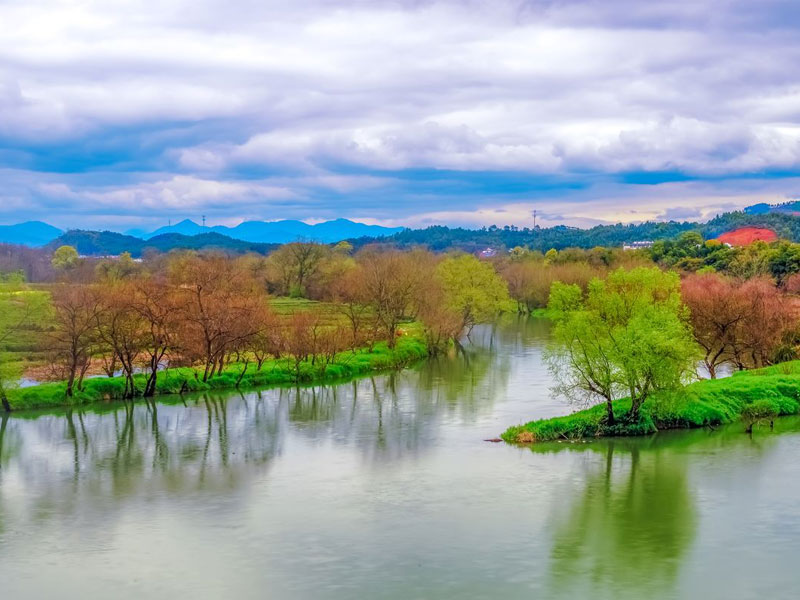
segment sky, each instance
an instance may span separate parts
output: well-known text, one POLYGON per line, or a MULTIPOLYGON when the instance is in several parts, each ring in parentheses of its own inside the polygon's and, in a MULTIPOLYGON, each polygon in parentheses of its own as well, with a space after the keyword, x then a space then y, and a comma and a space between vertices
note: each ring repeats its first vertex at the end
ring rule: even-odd
POLYGON ((127 229, 156 227, 185 218, 232 226, 243 220, 301 219, 312 223, 339 217, 392 226, 533 224, 533 210, 539 225, 701 219, 761 201, 783 202, 800 196, 800 15, 795 0, 580 0, 297 0, 292 2, 269 0, 0 0, 0 224, 39 219, 61 227, 127 229))

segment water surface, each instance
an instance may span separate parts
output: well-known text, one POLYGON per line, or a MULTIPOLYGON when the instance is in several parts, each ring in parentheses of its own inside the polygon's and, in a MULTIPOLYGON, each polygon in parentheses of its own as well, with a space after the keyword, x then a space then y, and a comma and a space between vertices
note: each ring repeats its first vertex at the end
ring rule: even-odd
POLYGON ((186 397, 159 403, 154 411, 142 404, 89 411, 4 416, 0 420, 0 577, 4 598, 399 598, 709 598, 794 597, 800 578, 800 420, 779 419, 776 433, 760 430, 751 439, 737 425, 723 430, 663 433, 648 438, 519 448, 485 442, 511 424, 570 411, 552 395, 540 355, 549 331, 547 323, 531 319, 477 330, 465 355, 430 362, 413 369, 337 385, 186 397))

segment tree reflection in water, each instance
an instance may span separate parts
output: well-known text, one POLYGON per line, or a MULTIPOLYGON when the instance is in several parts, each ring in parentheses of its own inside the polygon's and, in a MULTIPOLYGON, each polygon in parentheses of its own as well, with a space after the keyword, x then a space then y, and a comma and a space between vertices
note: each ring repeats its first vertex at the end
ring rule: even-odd
POLYGON ((13 498, 23 498, 41 514, 69 513, 71 502, 100 502, 104 495, 123 500, 127 496, 185 492, 212 493, 236 486, 268 466, 279 455, 288 431, 315 442, 355 445, 366 462, 378 464, 416 456, 436 443, 444 420, 473 420, 478 413, 491 411, 493 399, 503 394, 510 368, 508 356, 497 356, 492 347, 497 336, 505 332, 480 327, 462 353, 426 362, 414 369, 334 385, 273 389, 260 392, 194 395, 153 403, 141 402, 83 409, 71 409, 58 414, 3 415, 0 424, 0 516, 13 498))
POLYGON ((695 509, 689 491, 686 456, 680 457, 660 446, 648 447, 647 443, 625 440, 612 440, 596 444, 596 451, 604 453, 604 460, 592 463, 584 477, 583 492, 578 495, 567 512, 558 516, 553 537, 550 573, 552 592, 563 597, 571 597, 577 593, 592 591, 602 597, 614 597, 614 590, 635 590, 639 593, 655 594, 672 587, 685 554, 694 537, 696 520, 695 509))

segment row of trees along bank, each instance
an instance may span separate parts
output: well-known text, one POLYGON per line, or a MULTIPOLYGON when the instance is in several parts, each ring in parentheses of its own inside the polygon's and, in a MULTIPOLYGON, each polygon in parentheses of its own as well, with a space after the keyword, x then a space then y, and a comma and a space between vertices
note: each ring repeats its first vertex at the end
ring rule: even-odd
POLYGON ((109 378, 120 373, 125 380, 123 398, 155 395, 160 371, 167 367, 196 367, 196 377, 204 383, 220 375, 228 364, 240 365, 241 380, 248 368, 260 370, 267 360, 278 360, 298 377, 304 364, 326 367, 347 352, 381 343, 393 349, 406 323, 417 322, 412 329, 424 339, 429 353, 441 352, 477 323, 490 320, 510 305, 506 284, 490 265, 470 255, 436 255, 422 250, 402 251, 369 247, 352 256, 348 248, 296 243, 290 244, 278 259, 249 256, 234 258, 216 254, 179 253, 138 264, 124 258, 97 264, 93 283, 70 282, 70 269, 78 267, 73 257, 64 262, 62 283, 51 286, 50 328, 41 341, 47 349, 49 379, 66 381, 64 394, 69 398, 83 389, 87 375, 99 367, 109 378), (323 266, 331 279, 314 294, 324 303, 297 302, 288 312, 273 309, 268 293, 277 263, 281 265, 284 290, 308 290, 312 281, 318 282, 323 266))

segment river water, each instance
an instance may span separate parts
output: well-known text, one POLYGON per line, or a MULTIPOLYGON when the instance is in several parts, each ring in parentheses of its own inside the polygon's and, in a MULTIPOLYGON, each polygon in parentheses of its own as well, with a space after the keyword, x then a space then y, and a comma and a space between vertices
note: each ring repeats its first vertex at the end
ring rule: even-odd
POLYGON ((800 582, 800 420, 779 419, 774 433, 762 429, 749 438, 739 425, 712 431, 662 433, 648 438, 520 448, 486 442, 511 424, 570 411, 549 393, 549 376, 540 359, 549 330, 546 322, 529 319, 476 330, 464 356, 433 361, 405 371, 332 386, 195 396, 161 402, 154 411, 141 404, 55 414, 5 416, 0 423, 0 597, 12 599, 271 598, 604 598, 795 598, 800 582))

